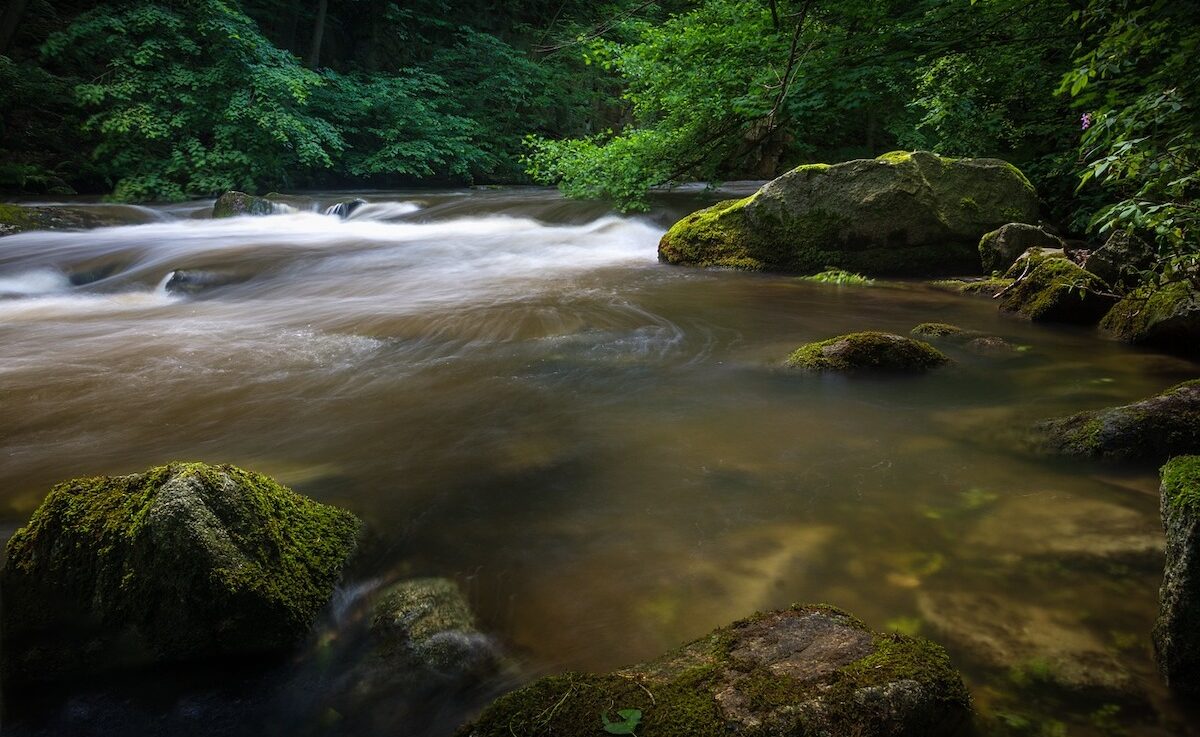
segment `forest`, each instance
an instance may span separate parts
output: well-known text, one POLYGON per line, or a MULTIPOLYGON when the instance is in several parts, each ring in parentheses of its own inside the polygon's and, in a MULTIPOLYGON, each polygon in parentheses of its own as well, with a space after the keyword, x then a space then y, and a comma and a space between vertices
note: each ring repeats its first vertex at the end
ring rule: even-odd
POLYGON ((770 178, 799 163, 873 156, 894 149, 924 149, 945 155, 997 156, 1012 161, 1035 181, 1050 219, 1072 232, 1128 226, 1155 234, 1173 268, 1195 271, 1194 254, 1182 244, 1195 241, 1200 152, 1195 104, 1200 78, 1189 66, 1200 45, 1200 10, 1194 4, 1149 0, 736 0, 587 2, 568 0, 473 2, 354 0, 199 0, 87 3, 11 0, 0 25, 0 187, 9 192, 100 192, 122 201, 179 200, 234 189, 261 190, 427 183, 537 183, 557 185, 571 197, 608 199, 623 209, 644 209, 647 190, 683 182, 770 178))

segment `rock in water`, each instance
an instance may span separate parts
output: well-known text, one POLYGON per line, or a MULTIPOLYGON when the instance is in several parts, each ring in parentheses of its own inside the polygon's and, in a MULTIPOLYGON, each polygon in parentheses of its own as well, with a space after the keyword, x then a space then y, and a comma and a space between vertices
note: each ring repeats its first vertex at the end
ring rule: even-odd
POLYGON ((223 218, 247 215, 268 215, 275 212, 275 205, 270 199, 254 196, 238 191, 230 191, 221 195, 214 204, 212 218, 223 218))
POLYGON ((368 203, 360 197, 352 200, 337 203, 329 207, 325 210, 325 214, 336 216, 342 219, 347 219, 358 209, 368 203))
POLYGON ((1160 594, 1160 608, 1153 635, 1155 653, 1160 671, 1169 686, 1181 694, 1200 695, 1200 456, 1181 456, 1171 460, 1162 468, 1161 514, 1167 540, 1166 563, 1160 594))
POLYGON ((1056 322, 1087 325, 1096 325, 1116 300, 1109 296, 1109 286, 1099 278, 1058 254, 1035 248, 1030 250, 1013 265, 1005 276, 1017 280, 1004 294, 1001 309, 1019 314, 1036 322, 1056 322))
POLYGON ((796 735, 857 735, 861 737, 937 737, 960 734, 970 724, 970 697, 943 649, 928 641, 904 636, 875 634, 853 616, 829 606, 804 606, 759 615, 720 629, 654 661, 604 675, 573 673, 542 678, 493 702, 474 723, 460 730, 460 737, 509 737, 513 734, 592 735, 603 731, 602 715, 620 721, 616 710, 639 710, 638 737, 713 737, 736 734, 781 737, 796 735))
POLYGON ((1104 459, 1161 463, 1176 455, 1200 452, 1200 379, 1177 385, 1158 395, 1132 404, 1078 413, 1071 416, 1043 421, 1034 427, 1031 440, 1036 449, 1053 454, 1104 459))
POLYGON ((27 206, 8 203, 0 203, 0 237, 32 230, 86 230, 116 224, 110 220, 91 212, 63 207, 27 206))
POLYGON ((813 371, 842 371, 847 372, 865 370, 903 372, 919 372, 945 364, 950 360, 939 351, 926 343, 894 334, 874 332, 860 332, 839 336, 823 341, 806 344, 792 353, 787 360, 787 366, 813 371))
POLYGON ((36 681, 147 663, 282 651, 304 640, 319 610, 327 603, 346 560, 355 548, 360 522, 351 513, 313 501, 282 486, 268 477, 226 465, 174 463, 134 475, 75 479, 55 486, 26 526, 17 531, 7 544, 7 561, 0 575, 5 675, 13 680, 36 681))
POLYGON ((1104 245, 1090 254, 1084 264, 1087 269, 1111 285, 1126 288, 1134 286, 1140 281, 1140 271, 1150 268, 1154 259, 1154 250, 1147 242, 1127 231, 1116 231, 1107 240, 1104 245))
POLYGON ((978 248, 985 273, 1004 272, 1023 254, 1031 248, 1047 249, 1059 249, 1065 258, 1065 244, 1063 240, 1039 227, 1022 223, 1010 223, 986 234, 980 239, 978 248))
POLYGON ((1035 221, 1038 213, 1037 193, 1017 168, 997 159, 950 159, 926 152, 896 152, 873 159, 856 160, 835 165, 815 164, 801 166, 770 182, 748 198, 723 202, 683 218, 666 233, 659 244, 659 260, 674 264, 804 273, 815 273, 834 266, 868 275, 891 274, 923 275, 979 272, 978 241, 983 234, 1012 221, 1035 221))
POLYGON ((1138 288, 1118 302, 1102 320, 1101 327, 1111 332, 1125 342, 1156 347, 1174 353, 1193 356, 1200 354, 1200 294, 1185 282, 1177 282, 1163 287, 1145 286, 1138 288))

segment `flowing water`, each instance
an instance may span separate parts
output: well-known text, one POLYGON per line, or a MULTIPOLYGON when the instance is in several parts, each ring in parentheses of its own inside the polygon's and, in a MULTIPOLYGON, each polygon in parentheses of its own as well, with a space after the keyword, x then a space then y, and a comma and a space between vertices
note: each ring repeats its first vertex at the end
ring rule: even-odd
POLYGON ((66 734, 448 734, 490 694, 539 672, 608 669, 647 658, 754 611, 799 602, 831 602, 879 627, 926 635, 946 644, 972 687, 978 707, 1012 735, 1182 734, 1193 717, 1166 696, 1154 674, 1149 645, 1162 562, 1155 471, 1040 460, 1021 452, 1015 440, 1032 419, 1136 399, 1196 375, 1195 364, 1119 345, 1088 330, 1034 326, 998 313, 993 302, 944 294, 918 282, 841 288, 784 277, 676 268, 656 263, 656 242, 668 223, 714 197, 697 192, 663 195, 650 216, 626 217, 540 189, 365 194, 370 202, 344 221, 319 212, 342 195, 297 199, 298 210, 260 218, 206 219, 211 202, 148 209, 84 204, 126 225, 84 232, 27 233, 0 240, 0 540, 21 525, 54 482, 78 475, 129 473, 176 458, 226 462, 265 472, 313 497, 350 508, 367 521, 372 538, 321 638, 326 644, 355 627, 355 594, 388 577, 453 576, 468 593, 482 625, 522 666, 507 682, 365 715, 337 715, 327 701, 339 666, 313 655, 265 673, 207 669, 139 674, 6 700, 10 729, 66 734), (862 328, 902 332, 932 319, 1003 337, 1020 349, 996 356, 947 347, 956 365, 922 377, 878 378, 797 375, 780 367, 785 355, 804 342, 862 328), (1054 690, 1046 670, 1075 664, 1116 677, 1121 688, 1054 690), (167 288, 176 270, 200 275, 189 292, 167 288))

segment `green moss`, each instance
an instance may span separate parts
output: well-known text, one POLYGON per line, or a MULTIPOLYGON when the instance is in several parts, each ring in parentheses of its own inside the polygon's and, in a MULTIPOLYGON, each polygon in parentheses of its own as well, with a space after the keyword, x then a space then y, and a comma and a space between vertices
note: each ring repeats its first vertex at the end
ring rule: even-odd
POLYGON ((962 209, 974 212, 979 211, 980 207, 974 198, 968 197, 964 197, 959 201, 959 205, 962 209))
POLYGON ((1109 331, 1122 340, 1133 343, 1158 344, 1170 348, 1190 349, 1182 352, 1192 352, 1196 350, 1196 337, 1200 329, 1200 307, 1193 307, 1189 314, 1185 307, 1200 303, 1200 299, 1185 282, 1176 282, 1160 288, 1151 285, 1146 285, 1134 290, 1115 305, 1101 321, 1101 327, 1109 331))
POLYGON ((27 208, 14 204, 0 203, 0 232, 12 233, 39 227, 27 208))
POLYGON ((274 204, 267 199, 236 191, 229 191, 220 196, 214 204, 212 218, 224 218, 245 215, 268 215, 274 213, 274 204))
POLYGON ((1019 279, 1006 294, 1000 308, 1008 311, 1017 312, 1032 320, 1094 325, 1108 311, 1113 301, 1107 294, 1110 288, 1101 280, 1065 258, 1052 257, 1036 252, 1032 252, 1015 263, 1005 277, 1019 279))
MULTIPOLYGON (((4 610, 5 637, 22 637, 32 642, 41 632, 62 640, 65 649, 75 633, 101 644, 130 634, 148 650, 150 660, 188 658, 218 653, 268 651, 290 646, 306 635, 316 614, 329 599, 345 561, 354 548, 360 523, 351 513, 304 498, 263 475, 230 466, 212 466, 201 463, 171 463, 136 475, 74 479, 55 486, 29 521, 9 539, 2 583, 8 604, 4 610), (94 622, 95 631, 62 631, 60 620, 94 622)), ((102 659, 106 646, 96 645, 79 657, 102 659)), ((101 660, 80 667, 103 666, 101 660)))
POLYGON ((1174 457, 1161 468, 1162 484, 1162 494, 1167 507, 1173 510, 1193 515, 1200 513, 1200 455, 1174 457))
POLYGON ((787 360, 787 366, 814 371, 892 370, 921 371, 947 363, 949 359, 927 343, 891 334, 875 332, 860 332, 840 336, 802 346, 792 353, 787 360))
POLYGON ((928 323, 923 323, 913 328, 911 334, 920 336, 931 337, 945 337, 965 334, 964 330, 957 326, 945 323, 933 322, 928 323))
POLYGON ((852 273, 841 269, 832 268, 816 274, 800 277, 799 278, 806 281, 843 286, 849 285, 856 286, 868 286, 874 284, 874 280, 861 275, 852 273))
POLYGON ((969 295, 981 295, 991 297, 1009 287, 1015 280, 1006 278, 989 278, 985 279, 963 280, 938 280, 929 282, 930 286, 939 289, 969 295))

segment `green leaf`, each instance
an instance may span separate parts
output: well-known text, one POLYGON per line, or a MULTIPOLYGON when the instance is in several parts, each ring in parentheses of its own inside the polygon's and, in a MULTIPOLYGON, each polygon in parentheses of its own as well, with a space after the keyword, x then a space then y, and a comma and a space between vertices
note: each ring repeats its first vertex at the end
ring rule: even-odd
POLYGON ((641 720, 642 716, 642 711, 635 709, 622 709, 617 711, 617 715, 620 717, 619 721, 610 720, 607 712, 602 712, 601 715, 604 727, 604 731, 610 734, 621 735, 633 735, 641 720))

